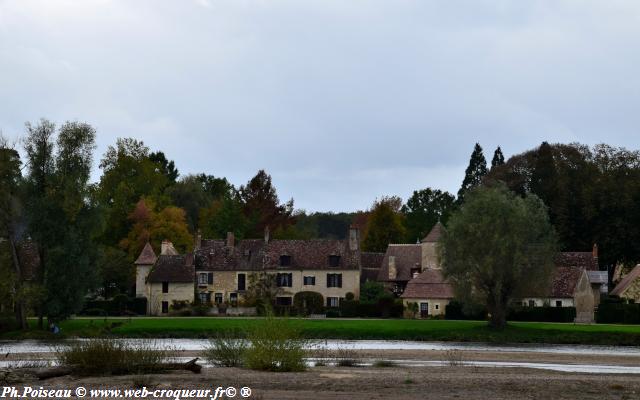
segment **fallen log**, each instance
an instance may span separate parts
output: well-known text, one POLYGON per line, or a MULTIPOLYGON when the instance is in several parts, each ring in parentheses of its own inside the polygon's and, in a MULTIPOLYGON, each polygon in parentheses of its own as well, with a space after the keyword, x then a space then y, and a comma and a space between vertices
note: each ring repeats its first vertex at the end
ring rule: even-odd
POLYGON ((65 367, 59 366, 61 367, 54 367, 32 370, 33 374, 39 379, 42 380, 69 375, 73 373, 73 369, 69 367, 65 367))
MULTIPOLYGON (((135 373, 138 371, 160 373, 164 371, 181 370, 186 370, 197 374, 201 372, 202 366, 196 363, 200 358, 195 358, 185 363, 165 363, 154 365, 140 365, 135 368, 137 371, 105 371, 105 373, 114 373, 119 375, 135 373)), ((35 375, 38 379, 42 380, 69 375, 73 374, 75 370, 72 367, 59 366, 33 370, 28 370, 31 374, 35 375)))

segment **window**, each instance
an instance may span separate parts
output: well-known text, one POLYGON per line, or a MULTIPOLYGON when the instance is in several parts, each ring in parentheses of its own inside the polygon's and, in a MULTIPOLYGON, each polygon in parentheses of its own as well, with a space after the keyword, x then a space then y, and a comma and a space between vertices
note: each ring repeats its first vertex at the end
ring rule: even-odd
POLYGON ((535 307, 536 303, 535 305, 535 300, 529 300, 529 307, 535 307))
POLYGON ((562 307, 562 302, 561 300, 557 300, 555 303, 556 307, 562 307))
POLYGON ((291 256, 287 255, 281 255, 280 258, 280 266, 285 267, 287 267, 291 265, 291 256))
POLYGON ((342 274, 327 274, 327 286, 328 288, 333 287, 341 288, 342 286, 342 274))
POLYGON ((215 297, 214 297, 216 305, 217 304, 221 304, 223 301, 223 293, 215 293, 215 297))
POLYGON ((278 273, 276 276, 276 282, 278 287, 292 287, 292 273, 278 273))
POLYGON ((213 273, 211 272, 207 274, 207 280, 208 284, 213 284, 213 273))
POLYGON ((240 291, 245 291, 246 289, 246 274, 242 273, 240 274, 238 274, 238 281, 237 290, 240 291))
POLYGON ((199 294, 199 299, 202 304, 205 304, 210 303, 211 298, 211 294, 206 292, 202 292, 200 293, 199 294))
POLYGON ((435 304, 435 310, 439 310, 439 304, 435 304))
POLYGON ((292 298, 290 297, 277 297, 276 300, 276 304, 279 306, 291 306, 292 304, 292 298))
POLYGON ((206 273, 199 273, 198 278, 198 284, 201 285, 207 285, 208 281, 208 274, 206 273))
POLYGON ((340 256, 338 255, 331 255, 328 257, 328 261, 329 267, 333 267, 334 268, 339 267, 340 263, 340 256))
POLYGON ((303 280, 303 284, 309 286, 314 286, 315 284, 315 276, 304 276, 303 280))
POLYGON ((169 305, 168 301, 162 301, 161 305, 162 309, 162 313, 164 314, 168 313, 169 305))
POLYGON ((339 298, 337 297, 327 297, 327 307, 333 307, 331 308, 339 307, 339 298))
POLYGON ((169 291, 169 282, 162 282, 162 293, 168 293, 169 291))
POLYGON ((237 306, 238 298, 238 294, 236 293, 230 293, 230 302, 233 307, 237 306))

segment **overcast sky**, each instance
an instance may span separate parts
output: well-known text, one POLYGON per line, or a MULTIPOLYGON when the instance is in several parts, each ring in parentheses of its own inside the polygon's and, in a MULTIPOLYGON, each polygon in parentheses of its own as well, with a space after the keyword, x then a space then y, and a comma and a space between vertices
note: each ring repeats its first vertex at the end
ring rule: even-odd
MULTIPOLYGON (((507 157, 539 145, 541 141, 559 142, 606 143, 640 149, 640 0, 460 1, 384 0, 174 0, 0 0, 0 131, 12 138, 24 133, 24 123, 44 117, 59 123, 69 120, 87 121, 98 130, 96 162, 117 137, 136 137, 175 160, 181 174, 202 172, 225 177, 239 186, 261 169, 269 171, 283 201, 293 196, 296 207, 312 211, 348 211, 368 208, 376 197, 399 194, 405 201, 412 191, 428 186, 457 192, 475 141, 482 145, 489 162, 496 146, 501 145, 507 157)), ((96 165, 94 179, 100 175, 96 165)))

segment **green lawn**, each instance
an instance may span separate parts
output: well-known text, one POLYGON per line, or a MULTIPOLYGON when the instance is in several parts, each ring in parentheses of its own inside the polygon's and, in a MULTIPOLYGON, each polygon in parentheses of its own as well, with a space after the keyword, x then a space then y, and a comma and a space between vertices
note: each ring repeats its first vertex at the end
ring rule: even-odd
MULTIPOLYGON (((488 329, 484 321, 411 320, 335 319, 291 319, 290 323, 299 328, 305 337, 319 339, 379 339, 400 340, 465 341, 501 343, 534 343, 632 345, 640 346, 640 325, 583 325, 548 323, 512 322, 504 331, 496 332, 488 329)), ((209 337, 225 332, 241 336, 248 329, 261 323, 259 318, 140 318, 123 318, 85 318, 68 320, 61 323, 60 327, 64 337, 77 336, 86 337, 101 336, 140 337, 209 337)), ((45 338, 51 337, 41 332, 33 331, 26 334, 13 332, 2 335, 5 339, 26 337, 45 338)), ((35 326, 35 320, 29 322, 35 326)))

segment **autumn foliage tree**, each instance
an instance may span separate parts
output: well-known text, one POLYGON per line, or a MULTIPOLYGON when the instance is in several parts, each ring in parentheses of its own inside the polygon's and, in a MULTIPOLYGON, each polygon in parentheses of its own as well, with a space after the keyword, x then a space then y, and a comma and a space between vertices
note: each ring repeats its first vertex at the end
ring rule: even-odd
POLYGON ((130 261, 137 257, 147 241, 151 243, 155 250, 159 251, 162 240, 167 239, 171 241, 178 252, 183 253, 189 250, 193 240, 186 223, 185 211, 175 206, 169 206, 157 211, 155 204, 151 199, 140 199, 129 216, 132 223, 132 227, 127 237, 120 241, 120 247, 128 253, 130 261))
POLYGON ((379 252, 385 252, 389 243, 402 243, 406 233, 403 223, 403 217, 400 211, 402 203, 400 198, 393 196, 391 197, 383 197, 375 202, 371 209, 364 235, 362 247, 364 251, 379 252))

